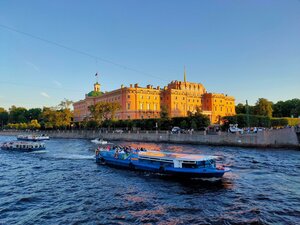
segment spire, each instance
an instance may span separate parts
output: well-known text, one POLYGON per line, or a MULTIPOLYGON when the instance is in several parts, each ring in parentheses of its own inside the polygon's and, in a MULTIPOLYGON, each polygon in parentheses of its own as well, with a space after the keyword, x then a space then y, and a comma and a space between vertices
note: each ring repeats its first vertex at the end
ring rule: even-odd
POLYGON ((184 68, 184 82, 186 82, 186 74, 185 65, 184 68))

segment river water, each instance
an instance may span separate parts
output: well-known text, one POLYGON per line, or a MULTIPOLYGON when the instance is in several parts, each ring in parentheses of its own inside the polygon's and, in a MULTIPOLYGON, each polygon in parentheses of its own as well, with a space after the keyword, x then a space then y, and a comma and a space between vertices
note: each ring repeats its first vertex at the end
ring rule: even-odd
MULTIPOLYGON (((232 172, 228 173, 220 180, 177 180, 142 172, 128 171, 95 164, 94 151, 96 146, 87 140, 68 139, 54 139, 46 142, 47 150, 28 153, 12 152, 0 150, 0 224, 120 224, 139 224, 143 223, 154 224, 300 224, 300 152, 293 150, 253 149, 230 147, 217 147, 190 145, 159 144, 119 142, 118 144, 129 144, 150 149, 164 149, 175 152, 182 152, 208 154, 220 156, 219 162, 231 168, 232 172)), ((16 138, 0 136, 0 142, 12 140, 16 138)))

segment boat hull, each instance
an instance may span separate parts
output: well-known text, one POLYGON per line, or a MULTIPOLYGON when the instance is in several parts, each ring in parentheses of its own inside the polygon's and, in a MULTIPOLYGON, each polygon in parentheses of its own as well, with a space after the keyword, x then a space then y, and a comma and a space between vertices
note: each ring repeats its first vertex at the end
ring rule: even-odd
POLYGON ((37 148, 15 148, 5 147, 1 147, 2 150, 17 151, 30 152, 32 151, 45 150, 45 147, 37 148))

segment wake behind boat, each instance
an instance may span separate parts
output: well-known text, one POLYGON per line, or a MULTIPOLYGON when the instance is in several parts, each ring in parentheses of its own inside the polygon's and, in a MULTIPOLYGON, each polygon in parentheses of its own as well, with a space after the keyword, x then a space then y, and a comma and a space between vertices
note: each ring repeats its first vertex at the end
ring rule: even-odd
POLYGON ((108 149, 102 148, 96 151, 96 162, 98 163, 117 166, 122 167, 128 169, 133 169, 175 176, 195 178, 221 178, 225 173, 231 170, 222 166, 216 166, 216 161, 217 157, 213 156, 200 155, 196 154, 189 154, 177 153, 154 151, 143 151, 134 149, 115 147, 117 148, 108 149))
POLYGON ((1 145, 1 149, 4 150, 12 150, 29 151, 44 150, 45 148, 45 147, 44 143, 40 142, 21 141, 12 141, 10 142, 5 142, 1 145))
POLYGON ((18 140, 27 141, 39 141, 48 140, 50 139, 49 136, 48 136, 44 134, 40 135, 18 135, 17 138, 18 140))

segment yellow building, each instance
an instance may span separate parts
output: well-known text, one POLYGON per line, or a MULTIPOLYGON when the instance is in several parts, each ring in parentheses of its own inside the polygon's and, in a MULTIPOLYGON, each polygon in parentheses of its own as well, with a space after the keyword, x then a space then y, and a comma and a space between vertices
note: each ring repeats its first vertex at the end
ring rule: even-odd
POLYGON ((133 119, 159 118, 162 105, 167 107, 170 117, 183 117, 187 116, 188 112, 195 112, 197 107, 201 109, 203 114, 208 115, 212 123, 216 123, 220 122, 220 117, 230 115, 235 115, 235 107, 234 98, 223 94, 219 94, 207 93, 205 87, 200 83, 187 82, 185 74, 184 75, 184 81, 173 81, 163 88, 148 85, 145 87, 141 87, 137 84, 132 85, 131 83, 129 87, 122 86, 118 89, 104 93, 100 91, 100 85, 98 82, 94 84, 94 90, 87 94, 86 93, 85 99, 74 103, 74 121, 79 122, 90 117, 90 113, 88 107, 99 102, 118 102, 122 108, 116 113, 116 119, 120 120, 133 119))

